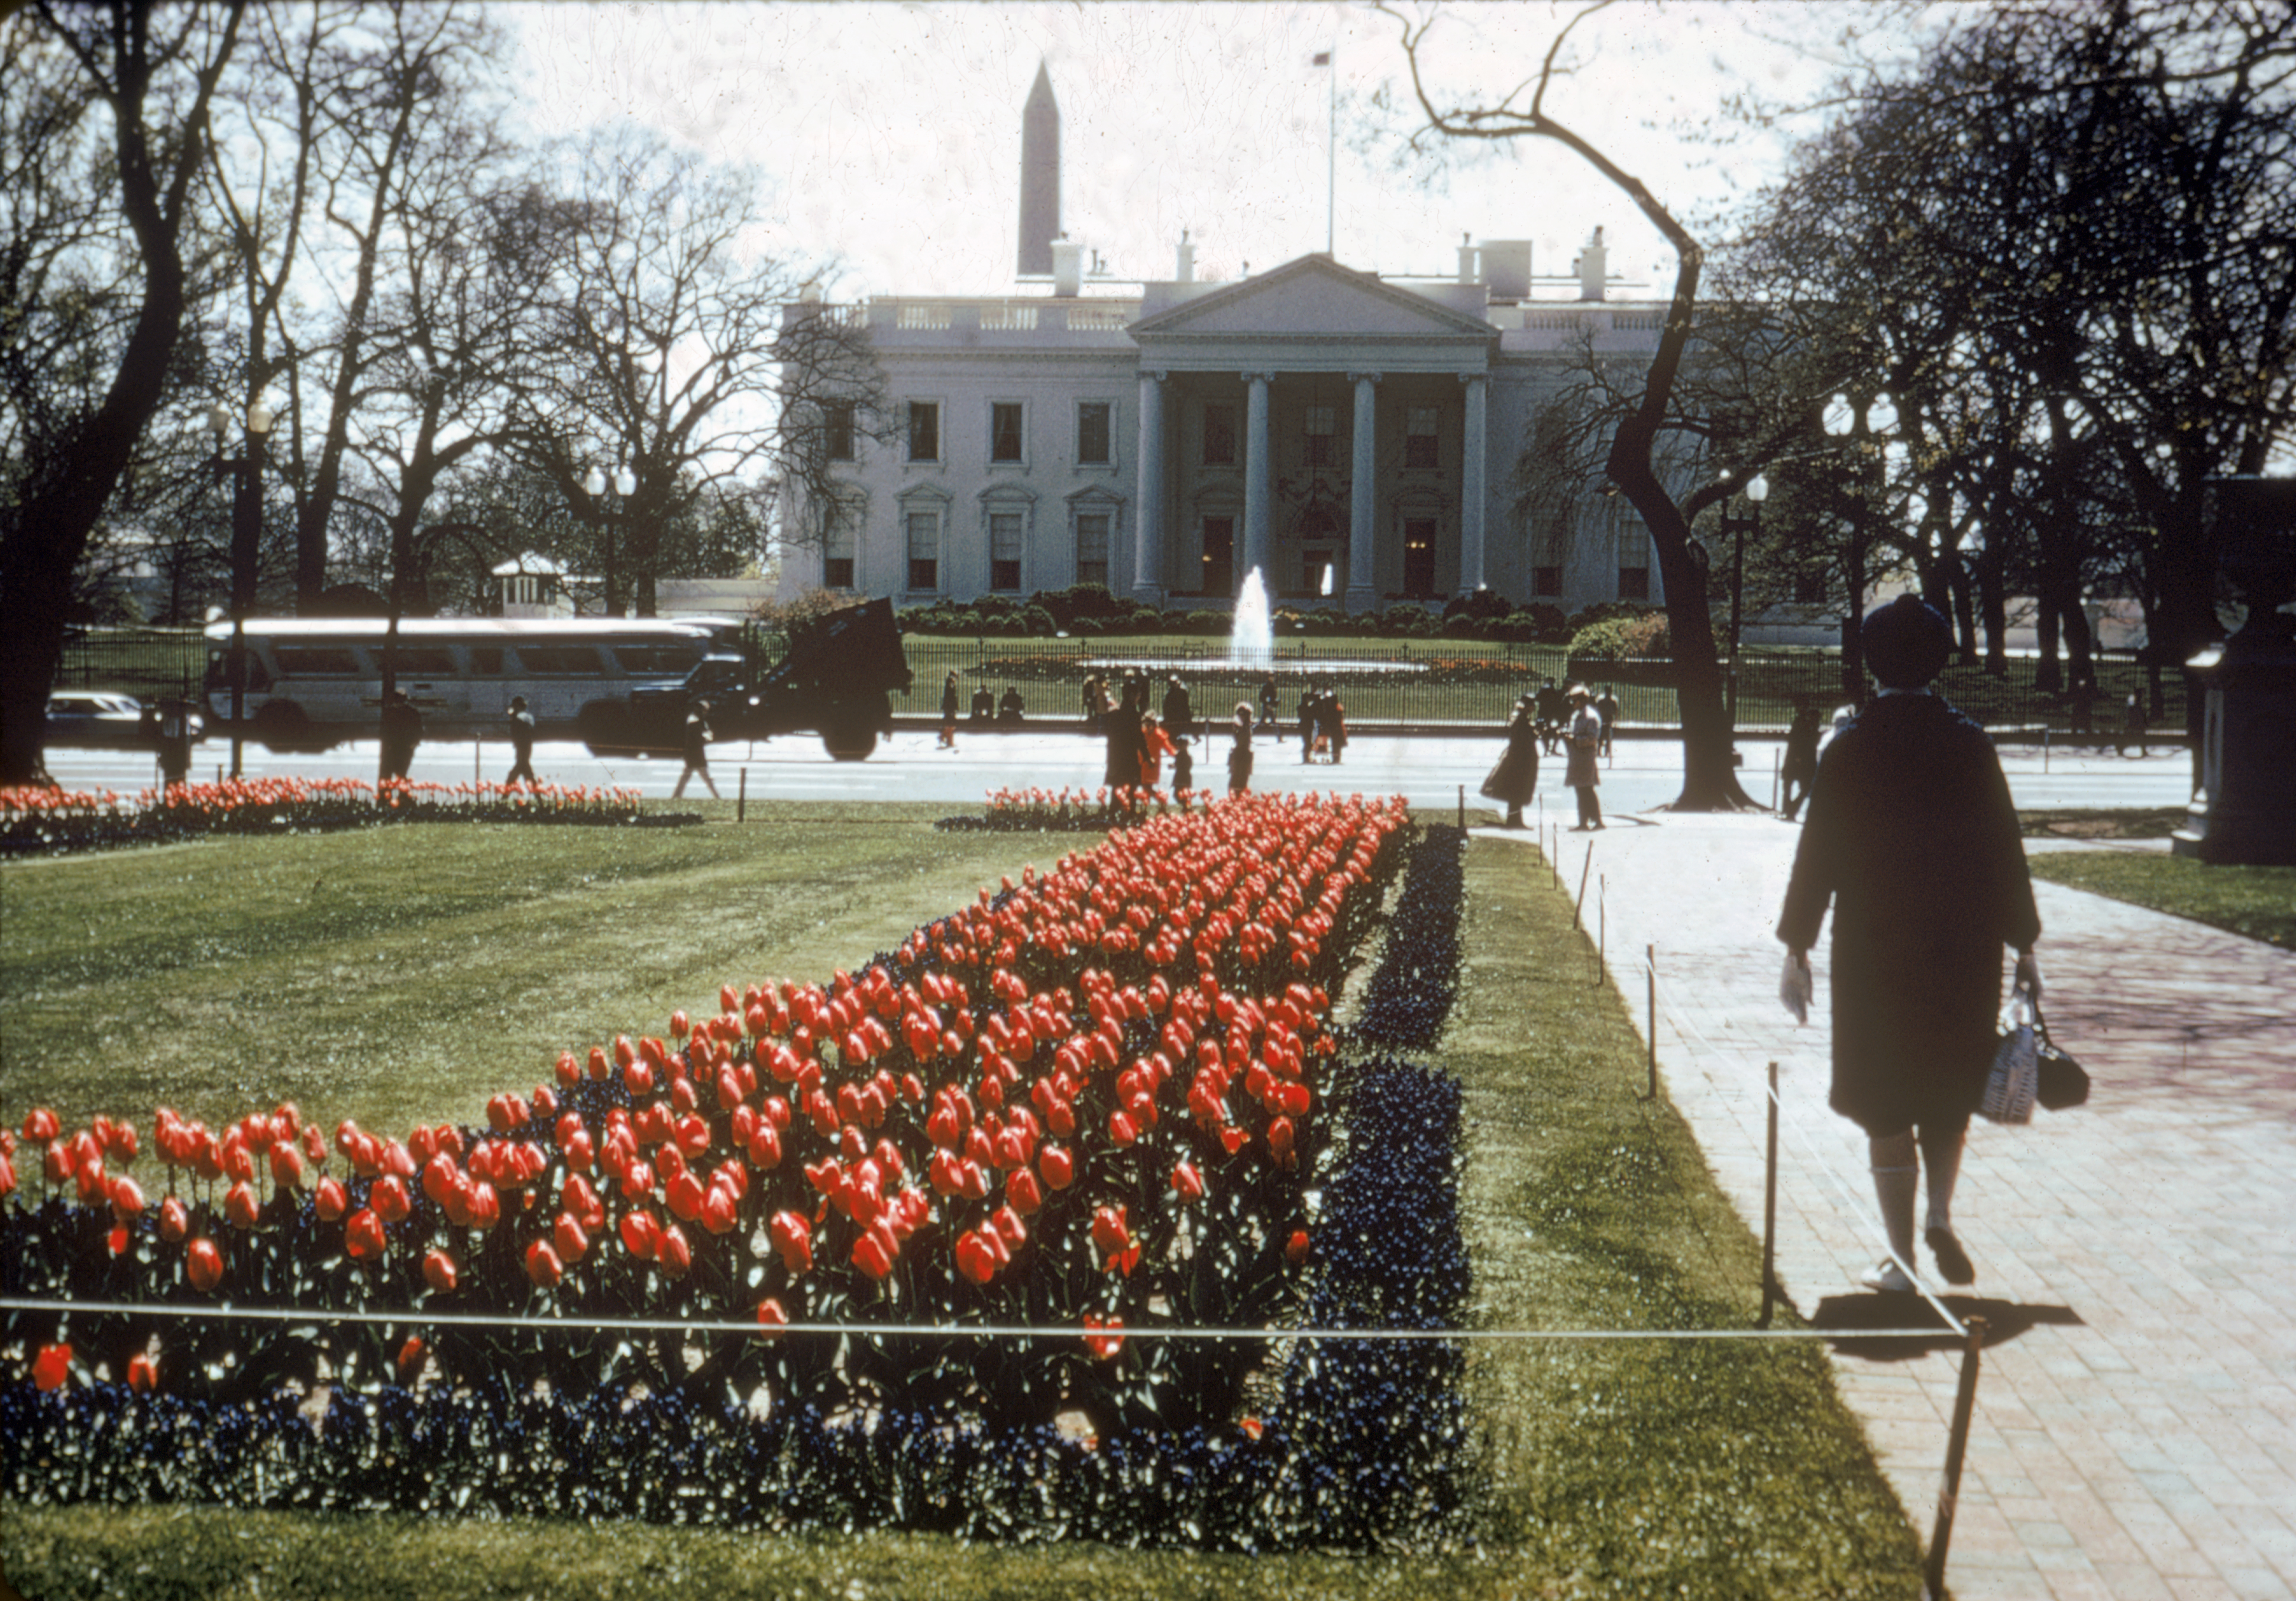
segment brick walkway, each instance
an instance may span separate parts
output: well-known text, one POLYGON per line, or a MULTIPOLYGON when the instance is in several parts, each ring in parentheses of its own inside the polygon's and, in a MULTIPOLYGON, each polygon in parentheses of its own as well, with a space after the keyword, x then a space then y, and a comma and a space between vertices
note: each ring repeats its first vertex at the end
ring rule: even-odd
MULTIPOLYGON (((1978 1283, 1946 1304, 1987 1317, 1990 1330, 1947 1578, 1956 1597, 2296 1598, 2296 956, 2171 917, 2038 882, 2051 1030, 2093 1075, 2092 1104, 2018 1129, 1975 1124, 1956 1203, 1956 1230, 1978 1267, 1978 1283)), ((1882 1253, 1861 1135, 1824 1106, 1829 1044, 1819 973, 1819 1014, 1797 1028, 1775 999, 1782 949, 1772 935, 1798 831, 1770 818, 1658 816, 1559 838, 1562 875, 1576 890, 1589 839, 1595 842, 1584 913, 1590 935, 1603 923, 1613 978, 1639 1022, 1645 1014, 1644 946, 1656 945, 1660 1077, 1751 1227, 1761 1227, 1766 1063, 1782 1067, 1778 1276, 1800 1314, 1825 1326, 1906 1326, 1902 1301, 1884 1314, 1857 1277, 1882 1253)), ((1852 1342, 1836 1347, 1836 1371, 1925 1546, 1933 1523, 1959 1361, 1958 1346, 1913 1351, 1852 1342)))

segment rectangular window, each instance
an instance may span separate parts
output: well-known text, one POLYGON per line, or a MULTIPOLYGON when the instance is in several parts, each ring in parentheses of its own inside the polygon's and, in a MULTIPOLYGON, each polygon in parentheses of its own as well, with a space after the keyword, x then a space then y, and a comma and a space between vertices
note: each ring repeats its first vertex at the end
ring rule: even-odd
POLYGON ((857 517, 855 508, 840 506, 832 512, 824 536, 823 583, 826 588, 850 589, 855 587, 854 538, 857 517))
POLYGON ((625 673, 642 676, 684 677, 701 659, 702 650, 698 643, 693 645, 627 644, 615 647, 614 653, 625 673))
POLYGON ((1207 466, 1234 466, 1237 456, 1237 437, 1235 410, 1233 405, 1206 405, 1204 411, 1202 464, 1207 466))
POLYGON ((310 677, 357 676, 360 670, 356 655, 349 647, 311 646, 291 647, 282 646, 275 652, 282 676, 290 677, 310 677))
POLYGON ((1328 406, 1310 406, 1306 409, 1305 446, 1306 464, 1311 467, 1329 467, 1335 464, 1335 408, 1328 406))
POLYGON ((908 459, 913 462, 929 462, 940 460, 939 435, 939 404, 932 402, 910 402, 908 408, 908 459))
POLYGON ((1077 519, 1076 582, 1107 585, 1109 579, 1110 515, 1104 513, 1080 513, 1077 519))
MULTIPOLYGON (((394 654, 396 673, 399 677, 427 679, 456 677, 457 669, 453 651, 448 647, 413 645, 402 643, 397 646, 394 654)), ((379 670, 384 651, 379 644, 373 650, 379 670)))
POLYGON ((467 647, 469 671, 473 677, 499 677, 503 675, 504 652, 500 646, 475 646, 467 647))
POLYGON ((1022 516, 1017 513, 996 513, 990 515, 991 589, 997 591, 1018 591, 1021 585, 1022 516))
POLYGON ((1559 597, 1562 592, 1562 569, 1558 565, 1534 567, 1532 574, 1532 594, 1538 597, 1559 597))
POLYGON ((537 676, 597 677, 603 676, 598 653, 593 646, 521 645, 516 648, 520 662, 527 674, 537 676))
POLYGON ((1621 567, 1619 571, 1618 596, 1620 600, 1647 601, 1650 597, 1649 571, 1648 567, 1621 567))
POLYGON ((1407 407, 1405 443, 1405 467, 1412 469, 1433 469, 1439 465, 1437 445, 1437 409, 1433 407, 1407 407))
POLYGON ((835 461, 849 461, 855 459, 855 407, 850 402, 828 402, 824 408, 824 448, 827 458, 835 461))
POLYGON ((908 572, 908 588, 914 592, 931 592, 938 588, 938 538, 939 529, 939 514, 931 513, 911 513, 906 519, 908 572))
POLYGON ((1112 464, 1111 432, 1111 405, 1104 401, 1079 402, 1077 411, 1077 436, 1076 460, 1079 465, 1107 465, 1112 464))
POLYGON ((1023 462, 1023 406, 1018 403, 991 403, 991 462, 1004 464, 1018 464, 1023 462))

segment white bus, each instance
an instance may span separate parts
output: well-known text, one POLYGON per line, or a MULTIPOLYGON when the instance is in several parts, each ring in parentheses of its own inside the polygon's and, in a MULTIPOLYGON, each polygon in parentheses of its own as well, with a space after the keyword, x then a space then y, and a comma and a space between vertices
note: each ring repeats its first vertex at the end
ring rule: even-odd
MULTIPOLYGON (((732 625, 698 621, 603 618, 570 621, 478 619, 402 619, 395 645, 395 681, 423 714, 425 738, 507 737, 509 702, 524 695, 541 739, 581 738, 608 747, 625 743, 633 692, 676 690, 732 625)), ((387 621, 377 619, 267 619, 245 621, 246 667, 242 695, 246 735, 276 751, 315 751, 379 735, 387 621)), ((231 623, 219 621, 206 628, 208 662, 203 689, 212 736, 232 733, 231 623)))

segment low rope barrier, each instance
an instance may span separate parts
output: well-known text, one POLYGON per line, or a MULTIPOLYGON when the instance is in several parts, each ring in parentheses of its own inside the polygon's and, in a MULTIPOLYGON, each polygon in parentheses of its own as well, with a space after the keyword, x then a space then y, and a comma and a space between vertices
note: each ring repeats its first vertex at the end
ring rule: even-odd
POLYGON ((0 1311, 39 1311, 234 1321, 393 1324, 569 1330, 749 1334, 768 1339, 793 1334, 993 1340, 1058 1338, 1188 1341, 1307 1340, 1338 1342, 1448 1342, 1659 1340, 1815 1340, 1894 1337, 1934 1339, 1951 1331, 1935 1327, 1885 1330, 1668 1330, 1267 1327, 964 1325, 860 1322, 797 1322, 763 1325, 752 1320, 600 1318, 568 1318, 480 1314, 212 1306, 0 1298, 0 1311))

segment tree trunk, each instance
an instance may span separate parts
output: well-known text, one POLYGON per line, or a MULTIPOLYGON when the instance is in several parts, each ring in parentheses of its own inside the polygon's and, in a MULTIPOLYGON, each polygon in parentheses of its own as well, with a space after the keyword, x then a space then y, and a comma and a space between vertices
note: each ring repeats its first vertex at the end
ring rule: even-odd
POLYGON ((1976 574, 1980 615, 1985 633, 1984 670, 1988 677, 2006 677, 2005 638, 2007 628, 2004 568, 2005 554, 1990 538, 1979 557, 1976 574))
POLYGON ((2046 694, 2062 691, 2062 682, 2060 657, 2060 627, 2061 609, 2055 591, 2050 586, 2044 586, 2037 598, 2038 654, 2033 677, 2034 689, 2046 694))
POLYGON ((1974 660, 1979 653, 1974 592, 1970 562, 1956 550, 1949 554, 1948 581, 1951 593, 1951 603, 1948 613, 1954 620, 1958 638, 1960 654, 1964 661, 1974 660))

